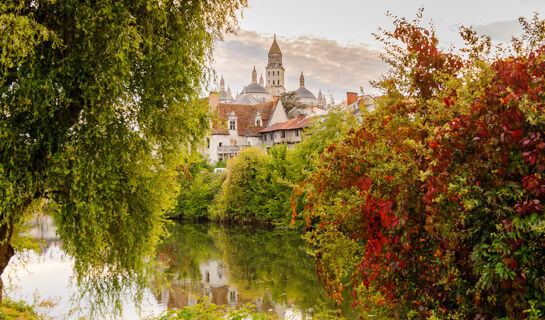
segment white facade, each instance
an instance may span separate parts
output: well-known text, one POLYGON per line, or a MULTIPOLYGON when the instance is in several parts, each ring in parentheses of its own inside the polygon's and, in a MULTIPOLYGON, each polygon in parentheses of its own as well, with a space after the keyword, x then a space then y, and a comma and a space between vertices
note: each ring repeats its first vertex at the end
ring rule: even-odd
POLYGON ((250 146, 262 146, 260 130, 277 123, 287 121, 288 119, 281 101, 277 100, 270 102, 254 105, 223 104, 219 102, 217 93, 211 93, 210 98, 210 106, 216 111, 217 115, 216 123, 212 126, 212 132, 207 139, 205 148, 202 149, 203 153, 207 156, 210 163, 214 163, 225 161, 238 155, 241 150, 250 146))
POLYGON ((288 119, 287 115, 285 111, 281 101, 278 101, 278 102, 273 112, 270 120, 267 125, 267 127, 269 127, 275 124, 287 121, 288 119))

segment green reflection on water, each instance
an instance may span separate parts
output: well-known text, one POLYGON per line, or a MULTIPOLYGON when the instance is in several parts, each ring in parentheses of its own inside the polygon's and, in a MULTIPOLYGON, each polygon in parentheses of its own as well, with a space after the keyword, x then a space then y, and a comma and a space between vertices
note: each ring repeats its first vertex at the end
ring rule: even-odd
MULTIPOLYGON (((312 310, 334 309, 321 286, 316 274, 312 257, 305 253, 305 243, 298 232, 277 231, 235 226, 223 226, 215 224, 196 224, 185 223, 172 225, 171 235, 159 249, 159 259, 167 261, 165 272, 171 285, 168 295, 163 292, 160 298, 170 308, 180 308, 195 303, 197 296, 208 296, 213 303, 223 305, 236 306, 248 303, 254 303, 258 311, 274 311, 281 317, 291 310, 299 310, 304 318, 312 314, 312 310)), ((345 307, 345 316, 350 308, 345 307)))

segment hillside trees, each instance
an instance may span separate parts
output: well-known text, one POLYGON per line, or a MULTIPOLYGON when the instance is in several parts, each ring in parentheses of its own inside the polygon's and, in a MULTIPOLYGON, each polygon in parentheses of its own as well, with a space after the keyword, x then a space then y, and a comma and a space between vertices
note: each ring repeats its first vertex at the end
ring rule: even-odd
POLYGON ((468 44, 466 58, 440 49, 434 31, 421 27, 418 21, 394 18, 394 31, 385 31, 379 38, 386 43, 389 53, 385 58, 394 68, 378 85, 385 91, 374 113, 365 116, 361 127, 354 130, 341 142, 332 144, 322 156, 322 165, 306 184, 308 196, 307 217, 311 241, 315 246, 317 269, 334 299, 340 299, 347 276, 352 278, 354 305, 366 303, 369 290, 378 292, 382 300, 374 300, 396 318, 429 317, 457 319, 480 318, 541 318, 545 312, 544 270, 540 264, 545 253, 543 237, 545 183, 543 179, 545 138, 545 46, 542 20, 536 18, 525 28, 528 33, 515 43, 515 49, 493 56, 489 54, 489 40, 477 38, 472 30, 466 29, 462 32, 468 44))
POLYGON ((111 286, 101 286, 108 289, 116 289, 124 279, 140 276, 145 263, 142 257, 150 254, 163 231, 163 211, 171 205, 176 188, 176 168, 191 144, 201 138, 208 126, 206 106, 195 101, 210 71, 206 67, 215 40, 235 23, 237 10, 246 5, 246 0, 192 1, 158 1, 152 0, 130 1, 25 1, 7 0, 0 5, 0 273, 4 270, 14 252, 12 241, 28 215, 45 200, 55 204, 58 209, 54 217, 66 251, 75 258, 75 267, 80 281, 109 278, 111 286))

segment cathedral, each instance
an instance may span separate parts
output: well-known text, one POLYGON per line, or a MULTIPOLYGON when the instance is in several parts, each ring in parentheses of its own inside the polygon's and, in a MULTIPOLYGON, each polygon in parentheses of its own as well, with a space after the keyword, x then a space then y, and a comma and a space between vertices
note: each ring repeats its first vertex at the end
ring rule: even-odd
MULTIPOLYGON (((220 103, 228 103, 244 105, 256 105, 265 102, 273 101, 273 97, 282 95, 286 92, 284 79, 285 71, 282 60, 282 53, 276 39, 276 34, 268 54, 268 62, 265 69, 266 82, 261 74, 258 82, 257 77, 257 73, 255 65, 252 72, 252 79, 251 83, 247 85, 233 98, 230 87, 225 90, 225 82, 222 75, 220 82, 220 90, 218 91, 220 103)), ((300 80, 300 87, 293 91, 297 100, 304 105, 326 107, 326 100, 320 89, 317 97, 309 90, 305 86, 305 81, 303 73, 301 71, 300 80)))

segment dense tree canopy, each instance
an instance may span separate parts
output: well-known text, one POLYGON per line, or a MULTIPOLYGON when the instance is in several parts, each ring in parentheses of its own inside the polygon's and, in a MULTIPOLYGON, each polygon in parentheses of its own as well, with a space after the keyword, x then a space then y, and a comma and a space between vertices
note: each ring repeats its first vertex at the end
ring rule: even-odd
POLYGON ((522 20, 526 33, 511 49, 491 50, 489 38, 479 39, 471 29, 461 31, 468 44, 461 56, 441 49, 433 30, 422 27, 418 21, 394 18, 394 31, 385 31, 379 38, 387 44, 386 60, 393 66, 392 71, 376 84, 385 91, 375 112, 364 116, 362 126, 354 130, 341 142, 332 144, 322 157, 321 166, 307 182, 306 189, 308 193, 307 221, 311 232, 309 238, 316 248, 317 268, 332 297, 339 300, 347 278, 352 280, 354 305, 373 307, 374 312, 383 312, 386 318, 505 319, 542 319, 545 313, 545 274, 542 264, 545 253, 544 230, 545 214, 542 202, 545 198, 545 117, 545 22, 536 18, 531 22, 522 20))
POLYGON ((49 201, 56 209, 55 220, 66 251, 74 257, 80 279, 109 275, 117 282, 143 267, 143 256, 150 254, 163 230, 163 212, 171 203, 176 190, 176 168, 193 143, 201 138, 208 126, 207 107, 196 101, 210 73, 207 66, 215 40, 235 23, 237 11, 246 4, 246 0, 184 1, 133 0, 129 1, 40 0, 26 1, 7 0, 0 3, 0 235, 0 272, 4 269, 13 253, 11 242, 33 205, 49 201))

